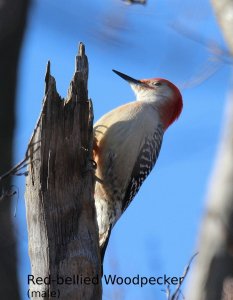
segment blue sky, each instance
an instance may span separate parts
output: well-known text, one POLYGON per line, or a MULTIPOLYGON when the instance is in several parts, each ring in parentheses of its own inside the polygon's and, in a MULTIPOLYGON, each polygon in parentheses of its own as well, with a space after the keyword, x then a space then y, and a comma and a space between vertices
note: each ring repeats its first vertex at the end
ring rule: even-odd
MULTIPOLYGON (((44 89, 44 79, 46 64, 49 59, 52 64, 52 74, 56 77, 58 93, 65 97, 74 69, 74 59, 79 41, 84 42, 89 61, 90 72, 89 79, 89 95, 94 103, 95 120, 111 109, 134 99, 133 93, 125 82, 111 71, 113 68, 136 78, 164 77, 172 81, 181 88, 189 82, 189 87, 182 89, 184 107, 181 118, 166 131, 158 162, 133 202, 113 230, 105 260, 105 273, 115 273, 121 276, 131 276, 139 274, 143 276, 159 276, 165 274, 173 276, 181 276, 185 266, 195 251, 198 231, 205 204, 205 197, 211 172, 213 166, 223 123, 226 98, 229 87, 230 70, 229 66, 222 64, 218 71, 207 80, 195 86, 191 83, 210 70, 214 65, 211 49, 173 30, 174 25, 187 32, 192 31, 204 42, 211 40, 225 49, 225 45, 208 0, 189 1, 173 0, 149 0, 146 6, 131 6, 123 4, 121 0, 75 1, 35 0, 31 10, 20 63, 17 115, 18 119, 15 141, 15 161, 19 161, 24 155, 28 141, 40 112, 44 89)), ((27 275, 30 271, 27 244, 27 234, 24 201, 24 179, 20 178, 15 181, 20 190, 20 195, 16 219, 16 232, 19 243, 19 276, 22 289, 22 299, 26 299, 27 283, 27 275)), ((147 299, 165 299, 165 295, 161 292, 161 286, 140 287, 131 286, 104 286, 103 299, 132 299, 136 300, 147 299)))

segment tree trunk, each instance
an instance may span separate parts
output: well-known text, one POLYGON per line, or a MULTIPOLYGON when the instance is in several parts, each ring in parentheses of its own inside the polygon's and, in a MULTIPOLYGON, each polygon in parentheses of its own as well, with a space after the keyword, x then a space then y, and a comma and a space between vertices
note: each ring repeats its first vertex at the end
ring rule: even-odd
POLYGON ((30 288, 29 295, 32 297, 36 295, 49 299, 58 297, 63 300, 82 299, 101 299, 101 265, 99 252, 98 231, 94 201, 94 167, 92 159, 93 127, 92 103, 88 98, 87 86, 88 70, 88 63, 83 43, 79 45, 79 54, 76 59, 76 70, 66 100, 61 99, 56 90, 55 80, 50 74, 50 63, 48 67, 46 77, 46 92, 42 110, 39 120, 29 145, 30 164, 26 184, 26 203, 29 243, 29 252, 31 263, 31 275, 29 279, 30 288))
MULTIPOLYGON (((0 146, 0 174, 4 173, 12 167, 13 161, 13 143, 15 120, 15 99, 17 84, 17 73, 19 56, 26 20, 27 13, 29 4, 29 0, 1 0, 0 3, 0 146)), ((19 299, 19 289, 17 279, 17 269, 16 246, 12 218, 11 199, 7 198, 0 202, 0 299, 19 299)), ((0 195, 12 185, 12 181, 9 176, 0 187, 0 195)))
MULTIPOLYGON (((226 113, 226 122, 222 141, 220 146, 219 153, 212 180, 208 197, 208 205, 202 226, 199 244, 199 252, 190 288, 190 294, 187 299, 194 300, 228 300, 233 299, 233 92, 230 93, 226 113)), ((233 0, 212 0, 212 4, 216 13, 219 23, 229 47, 231 54, 233 54, 233 38, 232 34, 233 22, 233 0)))

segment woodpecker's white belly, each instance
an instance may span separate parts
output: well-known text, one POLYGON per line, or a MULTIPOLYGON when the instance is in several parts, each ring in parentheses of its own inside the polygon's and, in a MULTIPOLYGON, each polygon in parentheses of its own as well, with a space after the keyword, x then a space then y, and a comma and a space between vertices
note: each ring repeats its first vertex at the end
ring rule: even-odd
MULTIPOLYGON (((129 203, 124 203, 127 190, 132 179, 133 171, 139 182, 139 187, 152 168, 157 157, 157 154, 148 154, 149 149, 156 149, 154 144, 158 142, 158 151, 159 151, 162 139, 163 132, 161 128, 159 114, 153 105, 145 102, 133 102, 117 108, 102 117, 94 126, 95 142, 95 149, 94 158, 97 163, 96 175, 98 179, 96 183, 95 192, 95 201, 100 240, 100 246, 104 243, 109 230, 109 226, 113 227, 129 203), (139 158, 140 153, 141 165, 138 167, 146 169, 142 174, 142 169, 134 170, 139 158), (159 128, 158 135, 155 131, 159 128), (154 143, 152 147, 149 144, 154 143)), ((132 191, 132 199, 138 191, 138 185, 134 186, 135 191, 132 191)))

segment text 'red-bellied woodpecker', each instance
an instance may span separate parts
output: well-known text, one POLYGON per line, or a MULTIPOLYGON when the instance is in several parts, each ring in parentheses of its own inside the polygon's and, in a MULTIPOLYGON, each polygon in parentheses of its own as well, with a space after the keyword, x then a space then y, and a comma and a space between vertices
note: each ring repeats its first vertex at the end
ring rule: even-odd
POLYGON ((94 133, 95 137, 94 148, 94 159, 97 164, 96 175, 99 180, 97 180, 95 190, 95 201, 99 231, 99 238, 102 260, 113 227, 137 193, 143 182, 151 171, 157 159, 161 146, 164 132, 179 116, 182 110, 183 105, 181 93, 177 87, 172 83, 165 79, 157 78, 142 80, 137 80, 117 71, 113 71, 128 82, 131 86, 136 95, 136 101, 125 104, 105 114, 94 126, 94 133))

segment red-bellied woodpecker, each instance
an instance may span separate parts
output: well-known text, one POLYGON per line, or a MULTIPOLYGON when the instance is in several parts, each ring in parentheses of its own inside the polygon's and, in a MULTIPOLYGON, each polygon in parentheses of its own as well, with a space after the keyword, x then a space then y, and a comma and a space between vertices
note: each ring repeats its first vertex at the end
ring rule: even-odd
POLYGON ((125 104, 109 112, 99 119, 94 126, 94 133, 95 137, 94 148, 94 159, 97 163, 96 176, 99 180, 97 180, 95 190, 95 201, 99 231, 99 240, 102 259, 109 239, 112 228, 128 206, 138 191, 143 182, 151 171, 157 159, 161 146, 164 132, 179 116, 182 110, 183 103, 181 94, 178 88, 172 83, 165 79, 157 78, 142 80, 137 80, 117 71, 113 71, 128 82, 131 86, 136 95, 136 101, 125 104))

